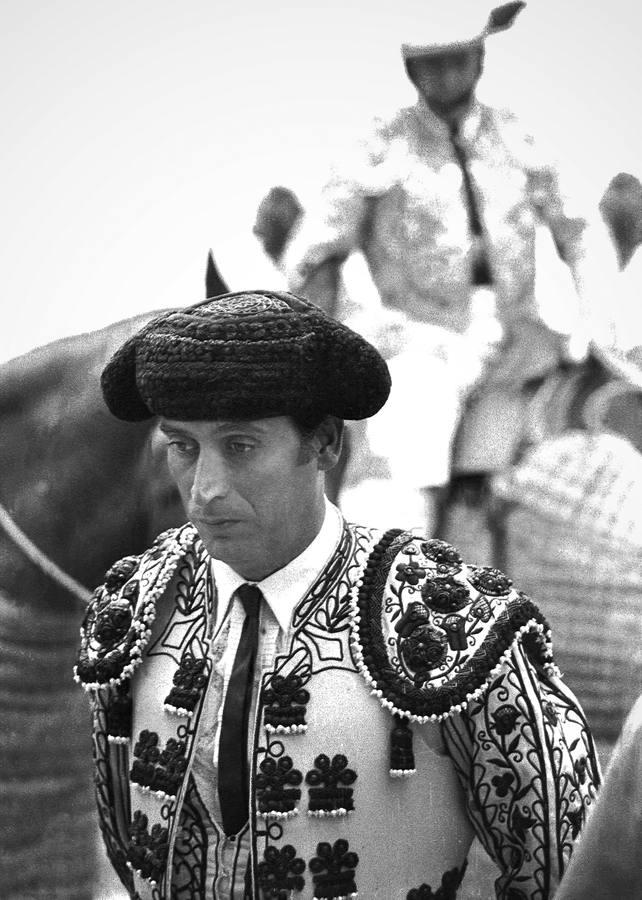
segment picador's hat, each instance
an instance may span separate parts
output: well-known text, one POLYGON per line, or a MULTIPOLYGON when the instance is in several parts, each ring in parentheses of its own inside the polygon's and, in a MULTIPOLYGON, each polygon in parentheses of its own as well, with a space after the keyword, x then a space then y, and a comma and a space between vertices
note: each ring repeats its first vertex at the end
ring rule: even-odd
POLYGON ((118 419, 137 421, 160 415, 185 421, 221 419, 243 419, 290 415, 301 421, 319 422, 326 414, 348 419, 362 419, 374 415, 384 404, 391 388, 388 367, 375 348, 358 334, 326 315, 316 305, 289 293, 258 290, 225 294, 187 308, 168 311, 149 322, 117 351, 103 371, 101 382, 107 407, 118 419))
POLYGON ((441 0, 433 5, 431 16, 424 5, 412 7, 412 16, 404 20, 402 7, 400 14, 400 27, 404 28, 405 36, 401 43, 402 55, 406 62, 416 58, 469 50, 482 46, 488 36, 509 29, 526 4, 523 0, 505 3, 489 10, 486 4, 477 0, 441 0))

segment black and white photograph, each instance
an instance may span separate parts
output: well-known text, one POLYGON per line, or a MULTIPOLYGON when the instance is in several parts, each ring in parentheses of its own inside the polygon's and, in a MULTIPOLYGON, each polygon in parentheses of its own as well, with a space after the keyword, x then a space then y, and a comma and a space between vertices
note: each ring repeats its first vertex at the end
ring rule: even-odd
POLYGON ((0 335, 0 897, 13 900, 641 900, 642 876, 642 123, 639 100, 642 23, 632 0, 409 0, 308 4, 220 0, 4 0, 0 42, 2 323, 0 335))

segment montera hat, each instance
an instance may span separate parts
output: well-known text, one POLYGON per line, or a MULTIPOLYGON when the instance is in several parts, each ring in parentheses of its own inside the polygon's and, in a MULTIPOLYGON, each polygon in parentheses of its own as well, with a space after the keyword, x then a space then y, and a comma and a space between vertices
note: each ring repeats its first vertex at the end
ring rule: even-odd
POLYGON ((433 13, 426 13, 426 8, 422 3, 420 17, 416 21, 408 20, 403 23, 405 34, 412 40, 402 42, 401 47, 403 59, 407 61, 421 57, 468 50, 482 46, 487 36, 506 30, 511 27, 517 16, 527 4, 521 0, 506 3, 489 10, 487 5, 477 0, 442 0, 438 3, 433 3, 433 13))
POLYGON ((313 303, 286 292, 259 290, 224 294, 186 308, 167 311, 149 322, 114 354, 102 373, 101 384, 107 407, 117 418, 135 422, 159 415, 184 421, 223 419, 245 419, 289 415, 300 421, 316 423, 328 414, 347 419, 362 419, 373 415, 386 403, 391 383, 387 365, 376 349, 361 336, 328 316, 313 303))

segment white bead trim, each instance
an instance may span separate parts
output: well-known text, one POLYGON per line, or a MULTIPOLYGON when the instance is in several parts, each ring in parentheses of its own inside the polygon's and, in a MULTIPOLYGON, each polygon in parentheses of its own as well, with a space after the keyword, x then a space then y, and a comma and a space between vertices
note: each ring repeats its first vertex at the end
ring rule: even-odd
POLYGON ((153 879, 147 878, 142 875, 142 871, 137 869, 133 866, 131 862, 127 861, 126 865, 130 870, 138 875, 141 880, 151 885, 152 887, 157 888, 159 883, 153 879))
POLYGON ((283 820, 292 818, 299 815, 299 811, 296 807, 294 810, 286 812, 276 811, 259 812, 259 817, 265 820, 272 819, 279 819, 283 820))
POLYGON ((132 782, 135 786, 137 790, 144 794, 150 795, 155 797, 162 801, 175 801, 176 795, 167 794, 167 793, 161 790, 153 790, 147 786, 138 784, 137 782, 132 782))
POLYGON ((191 718, 193 715, 193 711, 184 708, 176 707, 166 703, 163 706, 164 710, 173 715, 191 718))
POLYGON ((392 778, 396 778, 398 779, 402 778, 406 778, 416 774, 417 770, 415 769, 390 769, 389 773, 392 778))
POLYGON ((306 732, 308 727, 307 725, 301 725, 281 726, 283 725, 274 726, 266 723, 265 728, 267 732, 279 734, 301 734, 306 732))
MULTIPOLYGON (((331 900, 357 900, 359 894, 355 892, 348 895, 335 896, 329 899, 331 900)), ((316 895, 313 898, 313 900, 323 900, 323 898, 317 898, 316 895)))
POLYGON ((379 540, 371 541, 364 563, 361 565, 359 575, 350 591, 350 615, 351 629, 350 640, 357 668, 371 688, 371 695, 376 696, 382 706, 394 714, 419 724, 442 721, 457 713, 461 713, 471 701, 478 700, 486 693, 492 682, 499 674, 511 655, 514 647, 518 645, 526 632, 534 632, 541 635, 545 656, 551 661, 544 663, 545 671, 554 676, 559 676, 559 670, 553 662, 551 636, 550 630, 545 630, 544 626, 535 619, 531 619, 517 630, 512 642, 480 686, 472 692, 466 693, 464 703, 455 704, 442 714, 416 715, 399 708, 391 701, 385 698, 365 664, 362 645, 359 639, 358 627, 361 619, 359 612, 359 595, 366 567, 373 549, 379 540))
MULTIPOLYGON (((142 661, 142 653, 151 638, 151 627, 156 615, 156 603, 171 580, 181 559, 194 543, 197 533, 193 526, 189 523, 180 529, 178 533, 163 550, 165 558, 161 567, 154 579, 153 589, 146 593, 137 619, 132 622, 132 629, 140 633, 130 652, 130 662, 125 665, 119 675, 102 682, 83 682, 78 675, 77 664, 73 669, 75 681, 81 685, 85 691, 89 692, 103 687, 116 686, 129 679, 142 661)), ((85 630, 81 627, 81 642, 85 641, 85 630)), ((142 567, 145 557, 144 553, 140 563, 142 567)))
POLYGON ((308 810, 308 816, 316 818, 342 817, 351 815, 355 810, 348 810, 344 808, 338 808, 333 810, 308 810))

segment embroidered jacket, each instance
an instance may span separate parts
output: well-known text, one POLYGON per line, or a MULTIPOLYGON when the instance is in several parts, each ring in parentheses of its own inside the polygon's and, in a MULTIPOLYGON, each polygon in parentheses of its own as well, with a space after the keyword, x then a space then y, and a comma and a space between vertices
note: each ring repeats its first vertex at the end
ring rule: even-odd
MULTIPOLYGON (((464 181, 445 123, 421 100, 385 119, 377 119, 363 141, 336 166, 316 203, 310 207, 285 257, 291 289, 300 289, 311 272, 329 258, 346 256, 357 247, 364 251, 384 307, 407 315, 409 340, 416 321, 442 327, 448 332, 465 332, 470 318, 471 273, 479 239, 471 234, 464 181)), ((485 250, 493 277, 498 319, 511 336, 511 342, 502 354, 500 369, 514 379, 534 377, 558 363, 561 342, 544 322, 535 300, 536 225, 543 224, 550 230, 561 257, 567 262, 587 308, 579 310, 575 299, 555 287, 575 330, 590 311, 600 329, 606 328, 607 311, 598 284, 616 278, 617 266, 607 231, 595 215, 578 214, 562 191, 557 170, 544 156, 513 114, 476 101, 462 124, 461 138, 483 227, 485 250)))
MULTIPOLYGON (((294 612, 289 649, 262 678, 254 740, 250 811, 251 862, 243 885, 220 897, 284 898, 419 900, 455 898, 474 832, 500 867, 497 897, 544 899, 553 895, 600 779, 592 739, 578 702, 563 684, 553 662, 548 628, 539 610, 498 570, 465 565, 454 548, 438 540, 422 540, 402 531, 377 532, 345 524, 336 552, 294 612)), ((207 837, 190 767, 212 666, 208 654, 208 622, 215 611, 216 593, 209 557, 192 525, 160 535, 151 550, 113 565, 95 596, 84 621, 75 678, 90 692, 93 701, 97 799, 102 832, 111 861, 132 897, 174 900, 210 896, 204 881, 207 837)))

